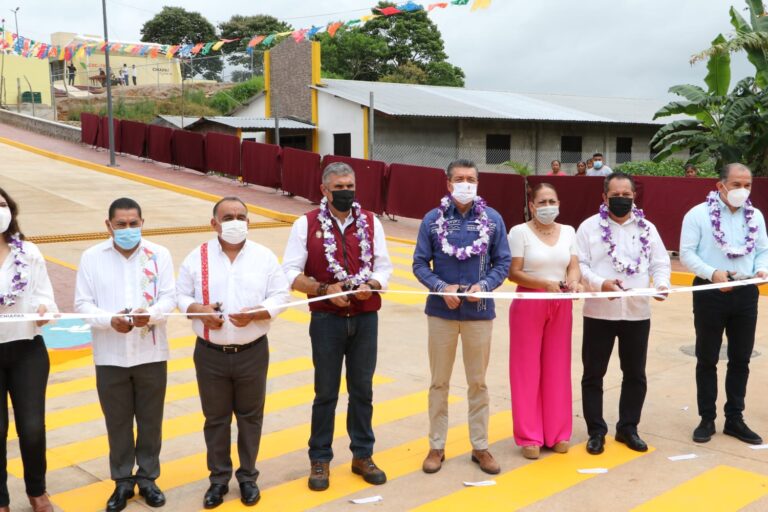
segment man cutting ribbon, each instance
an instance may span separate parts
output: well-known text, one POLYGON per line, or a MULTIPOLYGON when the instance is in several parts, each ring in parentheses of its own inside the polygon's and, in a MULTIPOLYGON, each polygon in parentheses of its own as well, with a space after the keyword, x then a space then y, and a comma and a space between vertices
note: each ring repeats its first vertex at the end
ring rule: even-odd
MULTIPOLYGON (((511 256, 503 219, 497 211, 487 206, 484 200, 477 196, 479 173, 476 164, 467 160, 456 160, 447 167, 447 187, 449 194, 443 198, 439 207, 428 212, 421 224, 413 260, 413 271, 418 280, 432 292, 489 292, 499 287, 506 279, 511 262, 511 256)), ((421 469, 427 473, 434 473, 440 470, 445 457, 445 447, 448 431, 448 398, 450 381, 460 334, 468 389, 468 414, 472 452, 471 458, 485 473, 494 474, 500 473, 500 466, 488 450, 489 397, 486 382, 486 373, 489 362, 495 306, 493 300, 467 297, 429 295, 425 311, 428 318, 428 350, 432 382, 429 391, 430 449, 421 469)))
MULTIPOLYGON (((747 426, 743 418, 750 360, 755 340, 759 292, 756 285, 693 292, 693 307, 696 336, 696 377, 698 410, 701 420, 693 433, 693 441, 701 443, 709 441, 716 431, 717 367, 724 330, 728 340, 728 362, 725 386, 727 400, 724 407, 725 419, 723 432, 750 444, 762 444, 762 438, 747 426)), ((761 278, 768 278, 768 238, 763 214, 750 203, 749 198, 752 182, 752 173, 745 165, 729 164, 721 170, 717 190, 710 193, 706 201, 692 208, 685 216, 681 232, 680 259, 687 268, 696 274, 694 285, 710 283, 724 283, 753 276, 761 278)))
MULTIPOLYGON (((616 338, 623 377, 615 439, 633 450, 643 452, 649 448, 636 432, 648 386, 645 371, 650 328, 650 313, 649 296, 633 296, 614 299, 586 299, 584 307, 582 358, 584 371, 581 383, 584 415, 589 435, 587 450, 592 455, 602 454, 608 429, 603 416, 603 381, 616 338)), ((654 286, 662 293, 670 287, 671 262, 656 228, 634 204, 635 184, 631 176, 616 171, 605 178, 603 201, 599 213, 583 221, 577 232, 577 242, 582 279, 588 290, 610 292, 648 287, 652 277, 654 286)))

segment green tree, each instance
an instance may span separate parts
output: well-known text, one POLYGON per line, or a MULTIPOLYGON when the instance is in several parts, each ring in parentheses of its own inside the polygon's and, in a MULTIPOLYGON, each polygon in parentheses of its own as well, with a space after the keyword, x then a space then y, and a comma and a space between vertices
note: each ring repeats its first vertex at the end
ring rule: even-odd
POLYGON ((349 30, 332 38, 326 33, 320 34, 318 38, 322 47, 322 66, 324 71, 330 74, 352 80, 378 81, 381 77, 386 68, 386 60, 388 51, 386 42, 382 39, 365 34, 357 30, 349 30))
POLYGON ((379 81, 383 82, 404 83, 411 84, 425 84, 428 80, 428 75, 422 68, 415 64, 410 62, 405 62, 391 73, 382 77, 379 81))
MULTIPOLYGON (((707 66, 708 72, 705 78, 706 90, 696 85, 680 85, 672 87, 669 91, 685 99, 681 101, 673 101, 657 112, 654 118, 682 115, 689 118, 674 121, 661 128, 651 140, 651 145, 659 152, 653 161, 659 162, 668 158, 680 150, 688 149, 692 152, 688 162, 696 164, 714 159, 717 168, 727 163, 738 162, 746 164, 757 174, 765 174, 768 162, 768 92, 757 87, 755 77, 742 78, 729 92, 731 78, 729 53, 722 51, 710 55, 707 66)), ((720 44, 726 39, 720 34, 712 44, 720 44)))
MULTIPOLYGON (((340 30, 334 39, 325 34, 318 36, 323 48, 323 68, 349 79, 378 81, 386 77, 388 81, 404 79, 410 82, 434 85, 464 86, 464 74, 461 69, 449 63, 440 31, 427 15, 423 9, 392 16, 382 16, 369 21, 362 26, 340 30), (412 66, 418 67, 423 73, 415 73, 412 66)), ((380 1, 377 8, 390 7, 396 5, 390 2, 380 1)))
POLYGON ((276 44, 275 40, 267 46, 260 44, 253 50, 253 59, 247 51, 247 44, 253 36, 260 35, 266 36, 275 33, 279 33, 294 30, 291 25, 281 21, 274 17, 266 15, 256 15, 250 16, 234 15, 228 21, 218 24, 222 39, 239 39, 239 41, 228 43, 223 46, 228 64, 243 67, 253 72, 255 76, 263 73, 263 52, 276 44))
MULTIPOLYGON (((215 27, 207 19, 197 12, 191 12, 179 7, 171 7, 165 6, 162 11, 146 22, 141 29, 142 41, 168 45, 206 43, 218 40, 215 27)), ((220 80, 220 75, 223 68, 223 63, 220 55, 204 55, 192 58, 187 65, 182 66, 184 78, 188 78, 200 73, 205 79, 214 80, 220 80)))

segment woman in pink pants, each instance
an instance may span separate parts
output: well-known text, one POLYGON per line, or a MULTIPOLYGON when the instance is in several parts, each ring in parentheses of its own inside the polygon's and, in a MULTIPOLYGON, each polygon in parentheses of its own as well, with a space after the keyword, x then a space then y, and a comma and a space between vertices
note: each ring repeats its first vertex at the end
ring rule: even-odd
MULTIPOLYGON (((572 429, 571 364, 572 300, 514 300, 510 307, 510 381, 515 442, 522 447, 523 457, 537 459, 542 446, 550 447, 558 453, 567 453, 572 429)), ((532 189, 529 205, 532 219, 526 223, 515 226, 510 230, 509 239, 512 256, 509 279, 517 283, 519 292, 546 292, 581 291, 575 232, 573 227, 553 222, 559 213, 559 202, 555 188, 543 182, 532 189)))

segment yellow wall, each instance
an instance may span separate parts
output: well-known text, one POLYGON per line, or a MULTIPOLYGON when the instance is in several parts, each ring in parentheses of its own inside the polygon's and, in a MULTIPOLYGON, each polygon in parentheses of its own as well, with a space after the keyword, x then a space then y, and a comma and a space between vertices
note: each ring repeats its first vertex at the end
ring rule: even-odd
POLYGON ((41 93, 41 102, 46 105, 51 105, 51 90, 49 66, 48 60, 44 59, 30 58, 26 58, 11 54, 4 55, 4 74, 5 90, 3 96, 3 102, 7 105, 16 105, 18 98, 17 77, 21 82, 21 92, 29 91, 29 87, 24 77, 28 79, 32 87, 32 91, 41 93))
MULTIPOLYGON (((138 85, 174 84, 179 85, 181 81, 180 64, 174 59, 169 60, 162 55, 155 59, 131 55, 125 55, 118 53, 110 53, 110 64, 114 73, 117 78, 124 63, 129 67, 130 84, 132 85, 132 71, 131 67, 135 64, 138 71, 137 76, 138 85)), ((75 77, 75 85, 89 85, 89 76, 99 75, 99 68, 105 68, 105 54, 95 52, 91 56, 72 59, 77 70, 75 77), (86 74, 86 65, 89 70, 86 74)))

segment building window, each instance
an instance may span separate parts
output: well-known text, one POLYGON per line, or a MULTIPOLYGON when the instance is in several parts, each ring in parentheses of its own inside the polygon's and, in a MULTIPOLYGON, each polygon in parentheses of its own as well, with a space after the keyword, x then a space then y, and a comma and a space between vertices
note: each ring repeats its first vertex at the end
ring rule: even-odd
POLYGON ((280 136, 280 144, 282 147, 286 147, 304 150, 308 150, 307 137, 306 135, 294 135, 290 136, 280 136))
POLYGON ((341 133, 339 134, 334 134, 334 156, 340 156, 351 157, 351 133, 341 133))
POLYGON ((561 163, 577 163, 582 160, 582 136, 561 136, 561 155, 560 157, 561 163))
POLYGON ((486 134, 486 164, 496 165, 505 163, 511 159, 511 135, 505 134, 486 134))
POLYGON ((631 137, 617 137, 616 142, 616 152, 615 163, 618 164, 626 162, 630 162, 632 159, 632 143, 633 141, 631 137))

